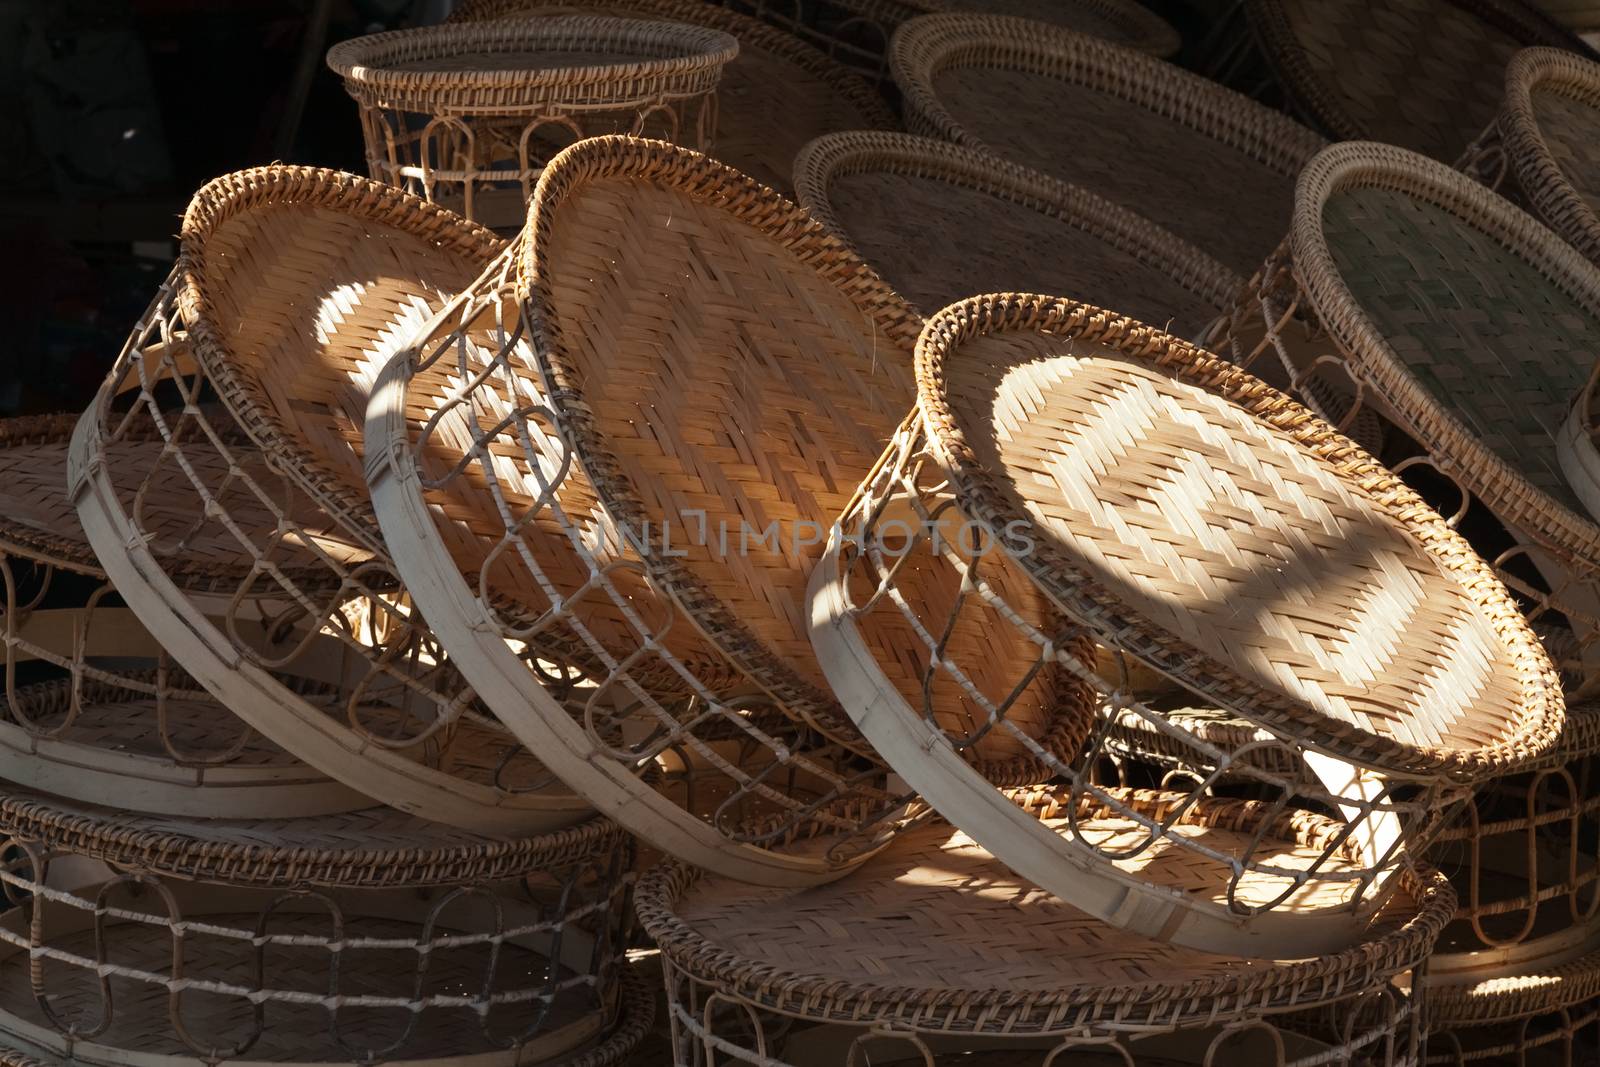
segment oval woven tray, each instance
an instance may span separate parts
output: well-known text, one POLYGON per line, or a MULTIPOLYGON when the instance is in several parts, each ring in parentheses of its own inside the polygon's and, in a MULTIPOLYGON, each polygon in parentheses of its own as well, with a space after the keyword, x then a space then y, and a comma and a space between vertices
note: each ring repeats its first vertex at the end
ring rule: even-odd
POLYGON ((1336 140, 1371 140, 1392 143, 1452 163, 1492 120, 1500 106, 1500 75, 1519 47, 1541 44, 1589 54, 1585 44, 1534 8, 1515 0, 1256 0, 1245 3, 1251 28, 1296 109, 1336 140))
POLYGON ((236 714, 296 756, 354 789, 406 811, 484 833, 528 833, 580 821, 590 809, 555 782, 476 701, 413 608, 388 562, 365 487, 360 431, 369 383, 414 327, 485 266, 502 244, 488 231, 397 189, 335 171, 269 166, 216 179, 197 193, 185 216, 180 264, 117 362, 74 437, 72 494, 85 529, 119 591, 178 662, 236 714), (230 540, 253 561, 248 575, 214 599, 202 601, 173 583, 164 561, 183 554, 192 536, 168 549, 148 538, 151 522, 142 493, 156 483, 191 527, 230 540), (168 441, 159 467, 119 464, 118 441, 151 432, 168 441), (312 678, 330 687, 314 700, 279 683, 279 669, 312 678), (217 395, 222 403, 168 409, 162 400, 176 390, 217 395), (239 463, 238 440, 273 457, 271 469, 250 469, 239 463), (193 368, 174 365, 166 348, 169 336, 185 332, 193 368))
POLYGON ((1244 278, 1158 226, 1090 192, 980 151, 933 139, 901 134, 853 132, 825 136, 808 144, 796 160, 797 199, 820 223, 849 244, 903 295, 928 313, 976 292, 1070 292, 1100 306, 1113 307, 1140 320, 1161 322, 1180 335, 1193 335, 1233 299, 1244 278), (929 219, 963 220, 959 240, 945 228, 928 226, 929 219))
POLYGON ((1600 146, 1600 63, 1564 50, 1531 47, 1518 53, 1507 67, 1504 97, 1497 130, 1507 166, 1525 203, 1549 226, 1592 261, 1600 262, 1600 146))
POLYGON ((990 152, 1093 192, 1171 231, 1243 276, 1249 276, 1280 241, 1290 219, 1295 175, 1324 142, 1309 130, 1243 96, 1165 62, 1084 35, 1022 19, 952 14, 924 16, 907 24, 893 40, 891 63, 910 129, 990 152), (1196 194, 1195 175, 1206 175, 1203 195, 1196 194), (1041 129, 1039 116, 1049 116, 1048 133, 1041 129))
POLYGON ((724 68, 718 90, 717 127, 710 154, 787 195, 793 191, 792 168, 797 151, 810 139, 835 130, 894 129, 899 125, 881 95, 859 75, 799 37, 735 11, 698 0, 468 0, 451 12, 450 20, 467 22, 547 12, 587 11, 689 23, 729 33, 739 42, 739 55, 724 68))

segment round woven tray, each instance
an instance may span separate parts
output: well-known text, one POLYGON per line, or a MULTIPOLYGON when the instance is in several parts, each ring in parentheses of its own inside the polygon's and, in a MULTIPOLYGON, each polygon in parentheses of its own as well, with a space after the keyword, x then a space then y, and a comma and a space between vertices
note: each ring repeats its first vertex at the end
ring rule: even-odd
MULTIPOLYGON (((1053 1035, 1064 1050, 1080 1039, 1089 1055, 1128 1047, 1139 1064, 1140 1038, 1178 1030, 1203 1043, 1221 1031, 1245 1030, 1274 1013, 1393 993, 1391 982, 1421 964, 1455 904, 1444 877, 1430 871, 1393 898, 1356 948, 1318 958, 1268 962, 1198 952, 1120 932, 1013 877, 974 841, 942 823, 931 823, 907 834, 848 877, 827 886, 795 891, 758 889, 668 863, 645 874, 635 898, 640 919, 662 951, 674 1024, 731 1043, 730 1059, 747 1063, 755 1034, 766 1032, 768 1054, 787 1063, 786 1045, 797 1046, 805 1032, 793 1023, 793 1037, 776 1027, 779 1016, 808 1023, 843 1023, 905 1041, 1005 1037, 1022 1043, 1053 1035)), ((1211 800, 1191 808, 1184 819, 1195 825, 1246 818, 1249 804, 1211 800)), ((1402 1002, 1397 1016, 1384 1021, 1414 1031, 1413 1005, 1402 1002)), ((1362 1039, 1383 1041, 1387 1027, 1362 1039)), ((1057 1054, 1076 1064, 1074 1051, 1057 1054)))
POLYGON ((1243 276, 1249 276, 1281 239, 1291 216, 1295 175, 1324 143, 1313 132, 1247 98, 1172 65, 1092 37, 1022 19, 952 14, 925 16, 908 23, 894 39, 890 59, 910 129, 999 155, 1095 193, 1169 230, 1243 276), (1207 175, 1202 192, 1195 182, 1196 174, 1207 175), (1048 116, 1048 134, 1042 132, 1040 116, 1048 116))
MULTIPOLYGON (((813 582, 813 637, 841 699, 881 754, 933 806, 1025 876, 1098 916, 1151 935, 1248 954, 1349 939, 1399 863, 1405 838, 1419 848, 1462 789, 1546 751, 1564 720, 1551 667, 1514 605, 1470 548, 1394 477, 1284 395, 1176 339, 1111 313, 1062 299, 1004 294, 966 300, 934 316, 919 341, 919 412, 858 495, 813 582), (1135 915, 1092 840, 1025 820, 926 726, 935 699, 908 701, 887 684, 870 640, 881 619, 914 618, 925 636, 942 633, 948 612, 899 582, 906 561, 932 552, 1036 648, 1036 664, 1057 663, 1096 690, 1105 712, 1088 748, 1050 766, 1077 788, 1094 790, 1094 766, 1115 713, 1130 709, 1194 751, 1193 764, 1211 769, 1193 795, 1233 768, 1272 790, 1273 804, 1299 803, 1320 780, 1321 800, 1341 812, 1360 858, 1317 870, 1303 885, 1355 877, 1343 899, 1285 897, 1251 909, 1146 898, 1135 915), (1020 623, 991 575, 999 558, 1018 566, 1082 631, 1175 679, 1197 696, 1272 731, 1311 771, 1280 780, 1185 732, 1126 686, 1064 651, 1075 630, 1048 631, 1020 623), (980 526, 973 548, 940 531, 932 517, 951 504, 980 526), (886 514, 930 523, 909 553, 886 514)), ((931 695, 959 684, 971 660, 941 652, 928 640, 910 654, 933 676, 931 695)), ((1148 830, 1204 867, 1220 858, 1148 830)), ((1252 857, 1235 853, 1219 869, 1250 869, 1252 857)))
POLYGON ((738 56, 739 42, 727 33, 701 25, 584 15, 488 21, 399 30, 344 41, 330 49, 327 60, 360 106, 369 169, 372 176, 459 208, 464 215, 494 225, 520 227, 519 211, 548 159, 572 140, 607 133, 649 134, 700 147, 709 144, 716 126, 715 93, 724 66, 738 56))
POLYGON ((36 896, 0 920, 0 1035, 6 1044, 55 1059, 94 1064, 177 1063, 388 1062, 444 1059, 472 1064, 548 1063, 602 1065, 620 1062, 649 1028, 653 998, 624 970, 614 917, 567 911, 557 897, 518 899, 512 891, 484 889, 420 896, 409 893, 266 893, 129 876, 41 900, 36 896))
MULTIPOLYGON (((910 343, 921 320, 856 258, 787 200, 705 157, 662 143, 607 137, 579 143, 553 162, 541 185, 536 229, 414 342, 415 358, 391 364, 375 392, 366 436, 387 455, 369 467, 373 496, 414 596, 485 700, 571 785, 663 851, 743 878, 782 884, 836 875, 861 857, 809 846, 806 856, 766 848, 789 833, 773 826, 757 841, 737 829, 754 816, 824 817, 829 829, 875 845, 901 801, 885 791, 863 741, 826 688, 804 631, 805 571, 831 521, 911 397, 910 343), (701 770, 719 773, 725 801, 709 818, 671 803, 638 779, 673 748, 692 750, 701 770), (566 648, 596 686, 563 709, 526 665, 508 654, 508 639, 566 648), (544 356, 561 404, 551 404, 531 364, 544 356), (801 797, 776 783, 794 770, 806 784, 801 797), (524 309, 515 299, 528 276, 540 279, 524 309), (638 278, 621 289, 605 279, 638 278)), ((997 736, 974 751, 996 777, 1020 785, 1047 774, 1028 744, 1067 750, 1081 737, 1088 717, 1075 687, 1058 691, 1059 672, 1044 671, 1023 697, 1029 742, 997 736)), ((949 729, 980 729, 969 707, 951 704, 949 729)), ((953 639, 964 649, 990 639, 970 626, 953 639)))
POLYGON ((413 608, 388 562, 364 484, 360 429, 371 378, 413 329, 484 267, 502 245, 490 232, 395 188, 334 171, 269 166, 216 179, 197 194, 184 218, 180 263, 124 350, 73 437, 71 493, 88 536, 117 589, 174 659, 234 713, 298 758, 364 794, 402 810, 479 832, 528 833, 577 822, 591 810, 552 779, 478 703, 413 608), (253 563, 241 580, 202 599, 174 584, 167 561, 184 558, 201 535, 228 540, 253 563), (184 523, 182 537, 164 537, 145 505, 152 484, 184 523), (153 436, 166 442, 156 466, 123 462, 120 441, 153 436), (278 681, 285 670, 325 686, 314 701, 278 681), (173 361, 171 337, 185 335, 191 367, 173 361), (177 404, 176 397, 214 395, 220 402, 177 404), (272 455, 271 469, 243 461, 258 452, 272 455))
POLYGON ((975 292, 1070 292, 1090 301, 1190 336, 1215 318, 1237 293, 1244 280, 1205 253, 1140 217, 1092 193, 979 151, 932 139, 903 134, 854 132, 825 136, 808 144, 796 160, 797 199, 818 221, 857 250, 896 290, 928 313, 975 292), (929 226, 930 219, 963 220, 959 241, 946 228, 929 226))
POLYGON ((1515 0, 1249 0, 1245 4, 1251 27, 1295 108, 1335 140, 1382 140, 1452 163, 1497 115, 1502 87, 1499 75, 1520 47, 1540 44, 1588 54, 1585 44, 1534 8, 1515 0))
MULTIPOLYGON (((1591 999, 1507 1021, 1436 1029, 1429 1035, 1426 1062, 1430 1067, 1461 1067, 1480 1063, 1496 1067, 1509 1064, 1525 1064, 1529 1067, 1582 1067, 1592 1061, 1593 1051, 1600 1036, 1600 999, 1591 999)), ((1497 999, 1497 994, 1489 993, 1488 998, 1497 999)))
POLYGON ((785 194, 793 193, 792 166, 797 152, 810 139, 835 130, 894 129, 898 124, 880 94, 860 76, 804 40, 739 12, 696 0, 468 0, 451 13, 450 22, 476 21, 520 15, 577 11, 665 19, 723 31, 738 40, 740 54, 724 68, 717 95, 717 128, 710 154, 785 194))

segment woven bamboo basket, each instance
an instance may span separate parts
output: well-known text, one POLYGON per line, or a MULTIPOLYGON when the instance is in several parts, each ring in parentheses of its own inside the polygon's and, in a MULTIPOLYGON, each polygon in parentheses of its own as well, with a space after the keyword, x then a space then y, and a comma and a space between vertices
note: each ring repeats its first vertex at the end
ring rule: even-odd
POLYGON ((1600 63, 1572 53, 1550 48, 1529 48, 1518 53, 1506 69, 1504 100, 1498 117, 1466 153, 1463 166, 1537 216, 1593 262, 1600 263, 1600 181, 1594 177, 1600 158, 1595 147, 1600 138, 1600 63))
POLYGON ((1517 50, 1527 46, 1548 46, 1590 55, 1588 47, 1544 13, 1515 0, 1248 0, 1244 5, 1252 31, 1295 111, 1336 140, 1370 140, 1391 143, 1452 163, 1495 117, 1500 105, 1501 75, 1517 50))
POLYGON ((716 91, 723 67, 738 55, 738 41, 719 30, 687 24, 589 16, 504 20, 391 31, 339 43, 328 52, 328 61, 359 106, 370 174, 491 226, 518 229, 541 170, 555 153, 574 140, 611 132, 657 136, 698 147, 709 146, 717 124, 716 91))
MULTIPOLYGON (((1097 1067, 1173 1067, 1178 1064, 1419 1063, 1420 998, 1403 994, 1455 905, 1447 882, 1431 869, 1411 876, 1353 949, 1320 957, 1269 964, 1175 947, 1114 929, 1017 878, 971 838, 938 821, 903 836, 857 871, 831 885, 796 891, 757 889, 667 863, 645 874, 635 899, 640 919, 661 949, 677 1064, 831 1065, 899 1062, 1006 1067, 1075 1064, 1097 1067), (1304 1024, 1318 1008, 1345 1024, 1336 1051, 1280 1029, 1290 1011, 1304 1024)), ((1199 826, 1276 818, 1244 802, 1218 800, 1190 806, 1180 820, 1199 826)), ((1032 793, 1038 818, 1059 818, 1071 799, 1045 788, 1032 793)), ((1181 798, 1148 793, 1129 795, 1153 810, 1181 798)), ((1299 821, 1294 832, 1313 836, 1332 827, 1299 821)))
POLYGON ((1400 148, 1354 143, 1332 146, 1311 163, 1301 180, 1291 238, 1258 274, 1238 309, 1207 336, 1207 344, 1247 367, 1290 358, 1283 335, 1314 336, 1320 347, 1316 362, 1353 385, 1355 400, 1402 430, 1383 460, 1426 493, 1432 504, 1471 535, 1546 642, 1570 694, 1582 696, 1600 679, 1600 527, 1584 508, 1573 468, 1562 456, 1575 422, 1567 417, 1584 386, 1600 342, 1600 271, 1537 221, 1464 175, 1400 148))
MULTIPOLYGON (((271 810, 293 815, 349 810, 371 802, 293 759, 218 706, 198 684, 183 674, 127 609, 117 604, 67 497, 67 448, 74 419, 53 416, 0 421, 0 498, 7 502, 0 524, 0 574, 5 590, 0 632, 5 644, 4 711, 0 715, 0 779, 145 811, 233 814, 271 810)), ((249 569, 246 557, 215 541, 207 554, 179 564, 176 577, 189 588, 204 591, 220 581, 237 581, 249 569)), ((159 451, 159 443, 133 441, 128 449, 149 459, 159 451)), ((161 510, 160 500, 150 500, 152 514, 161 510)))
POLYGON ((1493 978, 1459 983, 1430 978, 1428 1000, 1430 1014, 1427 1063, 1439 1067, 1460 1067, 1467 1064, 1524 1064, 1542 1067, 1581 1067, 1592 1062, 1600 1029, 1596 1022, 1600 1005, 1600 952, 1590 952, 1493 978))
POLYGON ((307 820, 181 821, 132 816, 8 791, 0 800, 0 884, 13 907, 0 915, 0 1042, 45 1058, 90 1064, 343 1062, 580 1063, 597 1067, 621 1061, 650 1025, 651 997, 628 980, 624 962, 631 849, 621 832, 604 820, 512 843, 473 838, 385 810, 307 820))
POLYGON ((802 39, 749 16, 697 0, 515 0, 470 0, 452 12, 451 21, 470 21, 548 13, 580 11, 687 23, 725 32, 738 40, 739 55, 725 66, 719 88, 714 156, 787 195, 793 194, 792 165, 798 151, 810 139, 835 130, 895 129, 898 124, 880 94, 863 78, 802 39))
POLYGON ((230 710, 290 753, 363 794, 414 814, 482 832, 527 833, 573 823, 589 812, 487 713, 440 648, 390 566, 365 489, 359 427, 372 377, 411 330, 471 279, 502 246, 490 232, 399 190, 355 176, 308 168, 268 167, 221 177, 199 191, 184 218, 180 262, 128 342, 72 440, 70 492, 90 541, 118 590, 173 658, 230 710), (251 563, 229 586, 198 597, 173 580, 174 565, 215 539, 251 563), (131 439, 162 442, 151 460, 129 461, 123 443, 131 439), (315 695, 283 684, 284 672, 318 684, 315 695), (151 512, 156 486, 166 510, 151 512))
POLYGON ((854 249, 903 295, 928 314, 972 292, 1063 291, 1152 320, 1169 322, 1175 333, 1195 333, 1233 300, 1244 280, 1205 253, 1146 220, 1090 192, 982 152, 946 142, 907 134, 853 132, 828 135, 806 145, 795 162, 797 200, 825 227, 854 249), (933 218, 963 219, 966 236, 959 242, 926 225, 933 218))
POLYGON ((1467 787, 1548 751, 1565 717, 1551 666, 1511 600, 1471 549, 1395 477, 1286 396, 1184 342, 1110 312, 1058 298, 1001 294, 958 302, 931 319, 918 344, 919 406, 852 502, 811 582, 813 641, 843 704, 890 765, 931 805, 1021 874, 1099 918, 1150 936, 1241 955, 1306 954, 1349 943, 1384 896, 1408 846, 1422 848, 1467 787), (972 660, 943 639, 956 612, 980 609, 1034 645, 1033 670, 1053 662, 1096 691, 1100 716, 1086 746, 1049 767, 1073 788, 1108 804, 1130 837, 1023 819, 927 725, 940 699, 977 689, 987 701, 989 730, 1012 734, 1010 686, 978 687, 972 660), (1286 841, 1200 842, 1117 804, 1095 778, 1112 724, 1131 710, 1189 751, 1183 763, 1200 771, 1186 796, 1193 801, 1228 772, 1250 777, 1272 810, 1313 802, 1339 814, 1354 856, 1332 850, 1307 867, 1268 854, 1286 841), (1081 633, 1180 682, 1192 695, 1263 727, 1296 773, 1277 775, 1187 732, 1134 690, 1127 675, 1076 657, 1070 643, 1081 633), (1147 848, 1170 854, 1239 888, 1226 902, 1174 899, 1142 880, 1137 859, 1147 848), (910 701, 887 680, 873 634, 883 624, 913 626, 923 690, 910 701), (1020 570, 1063 616, 1058 629, 1042 629, 1014 608, 996 561, 1020 570), (933 559, 963 592, 934 598, 903 580, 933 559))
POLYGON ((1172 65, 1086 35, 1022 19, 955 14, 922 16, 897 32, 890 54, 895 81, 902 92, 908 129, 999 155, 1095 193, 1170 231, 1246 277, 1281 239, 1291 214, 1295 175, 1324 143, 1309 130, 1243 96, 1172 65), (1051 116, 1049 136, 1040 135, 1037 116, 1051 116))
MULTIPOLYGON (((912 397, 911 345, 922 320, 868 268, 799 209, 746 176, 687 150, 657 142, 605 137, 576 144, 551 164, 536 196, 532 228, 464 297, 445 309, 383 374, 367 419, 372 497, 413 595, 484 699, 566 782, 662 851, 740 879, 790 885, 839 876, 917 812, 885 787, 885 773, 828 688, 805 633, 805 581, 826 529, 912 397), (508 639, 583 648, 595 687, 577 708, 563 708, 529 669, 508 654, 508 639), (703 793, 727 798, 710 814, 678 806, 640 780, 673 749, 689 753, 703 793), (767 846, 811 819, 821 819, 801 849, 767 846), (520 604, 534 624, 520 626, 496 601, 520 604), (472 547, 503 546, 487 558, 472 547), (609 278, 640 279, 621 289, 609 278)), ((996 736, 970 753, 997 779, 1025 785, 1050 773, 1029 746, 1060 752, 1077 746, 1089 719, 1081 688, 1046 670, 1017 698, 1026 741, 996 736)), ((1013 664, 1020 644, 994 643, 974 624, 954 639, 1013 664)), ((975 707, 953 700, 944 726, 961 734, 976 726, 975 707)))

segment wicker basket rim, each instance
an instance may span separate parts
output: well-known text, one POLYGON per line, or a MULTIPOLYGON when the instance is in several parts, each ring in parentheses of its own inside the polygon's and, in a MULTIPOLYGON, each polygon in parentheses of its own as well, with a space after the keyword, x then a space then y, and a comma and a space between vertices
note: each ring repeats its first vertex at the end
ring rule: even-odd
POLYGON ((1241 289, 1245 280, 1213 257, 1159 225, 1088 190, 978 149, 905 132, 847 131, 822 135, 802 147, 794 164, 797 201, 823 226, 853 247, 848 227, 841 222, 830 199, 831 186, 839 178, 871 172, 889 173, 966 188, 1050 218, 1061 220, 1093 237, 1132 254, 1151 268, 1165 270, 1181 285, 1216 308, 1223 308, 1241 289))
POLYGON ((1494 744, 1471 749, 1448 749, 1410 743, 1336 720, 1300 702, 1278 695, 1212 661, 1181 637, 1154 626, 1048 542, 1012 558, 1045 586, 1058 585, 1065 574, 1079 603, 1068 614, 1109 630, 1110 641, 1219 706, 1312 748, 1390 774, 1472 782, 1492 777, 1548 753, 1564 725, 1564 706, 1553 667, 1508 592, 1468 544, 1397 477, 1315 415, 1278 390, 1186 342, 1125 317, 1068 299, 1034 294, 992 294, 959 301, 930 318, 917 345, 918 404, 923 426, 948 469, 962 512, 998 530, 1027 516, 1016 514, 1000 483, 975 454, 945 393, 946 365, 951 353, 976 336, 1045 329, 1104 344, 1234 404, 1326 462, 1376 510, 1403 527, 1486 617, 1518 666, 1520 697, 1505 735, 1494 744))
POLYGON ((1403 148, 1371 142, 1344 142, 1329 147, 1307 166, 1298 183, 1290 242, 1294 273, 1322 325, 1389 405, 1402 416, 1429 451, 1448 458, 1455 473, 1501 517, 1587 569, 1600 565, 1600 524, 1552 497, 1492 450, 1414 376, 1366 315, 1340 276, 1323 229, 1325 206, 1335 195, 1353 188, 1380 188, 1420 200, 1445 211, 1519 256, 1594 315, 1600 316, 1600 271, 1552 231, 1505 199, 1445 165, 1403 148))
POLYGON ((1430 983, 1427 996, 1430 1021, 1435 1030, 1453 1026, 1488 1025, 1566 1008, 1600 994, 1600 950, 1596 950, 1557 966, 1539 968, 1519 974, 1473 982, 1451 983, 1436 981, 1430 983))
MULTIPOLYGON (((1509 165, 1514 169, 1519 189, 1530 199, 1542 219, 1592 260, 1600 260, 1600 213, 1576 188, 1553 154, 1533 102, 1534 90, 1553 90, 1585 103, 1597 113, 1595 127, 1600 130, 1600 63, 1556 48, 1536 47, 1522 50, 1511 61, 1506 72, 1506 96, 1498 123, 1509 165)), ((1588 136, 1596 136, 1595 129, 1589 129, 1588 136)))

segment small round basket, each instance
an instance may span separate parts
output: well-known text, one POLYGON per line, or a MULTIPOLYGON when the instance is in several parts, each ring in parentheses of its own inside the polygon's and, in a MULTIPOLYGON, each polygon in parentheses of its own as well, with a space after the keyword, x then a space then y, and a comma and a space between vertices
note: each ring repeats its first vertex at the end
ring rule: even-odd
MULTIPOLYGON (((1316 958, 1267 963, 1179 948, 1114 929, 1017 879, 971 838, 935 821, 906 834, 860 869, 828 886, 796 891, 755 889, 668 862, 643 876, 636 898, 640 920, 661 949, 678 1063, 740 1063, 802 1067, 865 1062, 1032 1067, 1060 1063, 1113 1067, 1175 1067, 1188 1064, 1419 1063, 1420 997, 1402 993, 1455 904, 1447 883, 1434 871, 1411 875, 1355 948, 1316 958), (1338 1051, 1281 1028, 1287 1013, 1321 1010, 1345 1020, 1338 1051)), ((1249 823, 1263 814, 1238 801, 1207 801, 1180 817, 1196 826, 1249 823)), ((1162 807, 1176 797, 1129 793, 1134 803, 1162 807)), ((1052 807, 1041 790, 1039 812, 1052 807)))
POLYGON ((1087 35, 1025 19, 951 14, 918 17, 897 31, 891 51, 892 71, 903 96, 908 129, 1001 156, 1092 192, 1172 232, 1241 275, 1248 277, 1281 239, 1291 216, 1295 175, 1324 143, 1313 132, 1241 95, 1170 64, 1087 35), (1203 195, 1197 192, 1195 175, 1206 175, 1203 195), (1039 116, 1048 116, 1048 133, 1041 130, 1039 116))
POLYGON ((928 313, 975 292, 1068 292, 1148 321, 1161 321, 1175 334, 1195 334, 1233 301, 1244 280, 1205 253, 1142 218, 1090 192, 982 152, 946 142, 907 134, 850 132, 825 136, 807 145, 796 160, 797 199, 823 226, 848 243, 901 294, 928 313), (948 230, 927 225, 930 219, 963 220, 962 240, 951 240, 948 230))
POLYGON ((451 21, 469 22, 497 18, 578 11, 687 23, 727 33, 738 41, 739 54, 725 66, 718 91, 716 135, 712 155, 788 196, 793 192, 792 166, 797 152, 810 139, 837 130, 895 129, 898 124, 881 95, 862 77, 803 39, 752 17, 700 0, 469 0, 451 13, 451 21))
POLYGON ((1551 666, 1516 607, 1468 545, 1378 464, 1286 396, 1186 343, 1119 315, 1059 298, 1000 294, 961 301, 931 318, 918 344, 919 407, 853 500, 812 578, 812 640, 842 702, 882 757, 932 806, 1024 877, 1101 919, 1151 937, 1238 955, 1309 955, 1350 944, 1391 887, 1409 846, 1422 848, 1470 786, 1550 750, 1565 718, 1551 666), (1015 737, 1009 701, 1027 673, 985 691, 966 655, 942 639, 962 611, 976 611, 1029 640, 1033 671, 1053 663, 1095 692, 1098 718, 1087 744, 1064 759, 1045 757, 1057 777, 1125 819, 1129 837, 1024 819, 932 724, 941 700, 976 690, 989 701, 988 730, 1015 737), (1339 818, 1341 843, 1302 867, 1278 840, 1197 840, 1123 806, 1095 777, 1114 725, 1131 711, 1189 751, 1183 763, 1198 770, 1189 801, 1229 772, 1251 778, 1272 811, 1310 803, 1339 818), (1297 770, 1284 777, 1190 733, 1138 696, 1123 668, 1100 669, 1071 650, 1083 635, 1174 680, 1198 699, 1261 726, 1297 770), (1146 878, 1137 858, 1148 848, 1230 881, 1239 891, 1220 902, 1174 896, 1146 878), (882 625, 913 627, 921 690, 910 700, 888 680, 873 634, 882 625), (1053 630, 1030 622, 995 575, 1017 570, 1061 613, 1053 630), (903 579, 938 561, 947 589, 920 590, 903 579))
POLYGON ((197 193, 184 219, 179 264, 126 345, 72 439, 70 492, 84 529, 118 591, 171 656, 233 713, 304 762, 365 795, 411 813, 480 832, 531 833, 580 821, 592 810, 555 781, 481 706, 416 612, 388 561, 363 478, 360 429, 371 379, 413 328, 475 277, 502 245, 489 231, 400 190, 355 176, 308 168, 270 167, 220 177, 197 193), (240 574, 200 595, 183 587, 173 572, 215 540, 249 562, 240 574), (127 451, 128 440, 158 442, 147 454, 127 451), (314 691, 284 684, 285 673, 316 683, 314 691))
POLYGON ((611 133, 653 135, 699 147, 709 146, 716 127, 715 93, 724 66, 738 55, 738 41, 722 31, 683 23, 589 16, 571 16, 466 23, 393 31, 342 42, 329 50, 328 61, 359 105, 370 174, 492 226, 521 228, 526 203, 544 166, 559 149, 577 139, 611 133))
MULTIPOLYGON (((576 144, 551 164, 535 198, 533 227, 490 273, 417 336, 410 356, 389 365, 372 399, 366 439, 385 454, 368 466, 372 496, 413 596, 484 700, 571 786, 665 854, 759 884, 799 885, 841 875, 922 807, 886 790, 886 772, 830 692, 806 634, 806 575, 826 532, 912 400, 911 345, 922 320, 851 252, 791 203, 734 170, 678 146, 624 138, 598 138, 576 144), (564 708, 507 644, 521 640, 572 649, 595 687, 564 708), (676 749, 720 804, 711 812, 682 806, 642 780, 676 749)), ((1027 742, 997 735, 972 747, 989 774, 1012 785, 1041 781, 1050 773, 1032 749, 1067 751, 1080 743, 1090 717, 1081 688, 1046 669, 1016 699, 1027 742)), ((951 638, 959 646, 1015 667, 1021 645, 973 620, 951 638)), ((943 725, 961 735, 980 728, 982 711, 957 699, 943 725)), ((919 680, 901 672, 896 680, 912 692, 919 680)))
POLYGON ((1498 113, 1502 88, 1499 76, 1521 47, 1548 46, 1592 56, 1582 41, 1534 7, 1517 0, 1249 0, 1244 5, 1251 28, 1293 109, 1335 140, 1383 141, 1448 162, 1455 162, 1498 113))
MULTIPOLYGON (((0 632, 5 645, 4 710, 0 714, 0 780, 154 813, 235 815, 269 810, 290 816, 355 809, 371 802, 297 761, 219 706, 200 685, 177 668, 131 612, 119 605, 82 530, 67 494, 67 450, 74 419, 49 415, 0 421, 0 498, 7 502, 0 524, 0 573, 5 590, 0 632)), ((196 543, 197 555, 174 566, 176 581, 197 592, 240 579, 249 569, 248 557, 218 540, 196 543)), ((160 442, 129 440, 122 456, 150 461, 160 452, 160 442)), ((158 487, 145 504, 157 523, 173 517, 158 487)))
POLYGON ((1530 48, 1519 52, 1506 69, 1505 96, 1498 119, 1468 153, 1467 165, 1495 187, 1500 187, 1543 221, 1592 262, 1600 262, 1600 147, 1600 63, 1570 52, 1548 48, 1530 48))
POLYGON ((1328 148, 1307 168, 1299 183, 1292 238, 1260 273, 1238 312, 1208 342, 1216 350, 1245 350, 1258 332, 1267 339, 1237 359, 1246 368, 1281 335, 1308 329, 1321 345, 1315 361, 1353 384, 1355 399, 1401 430, 1384 460, 1470 535, 1546 641, 1571 695, 1582 697, 1600 677, 1600 526, 1584 506, 1581 397, 1600 348, 1600 271, 1535 219, 1457 171, 1393 146, 1349 142, 1328 148))

